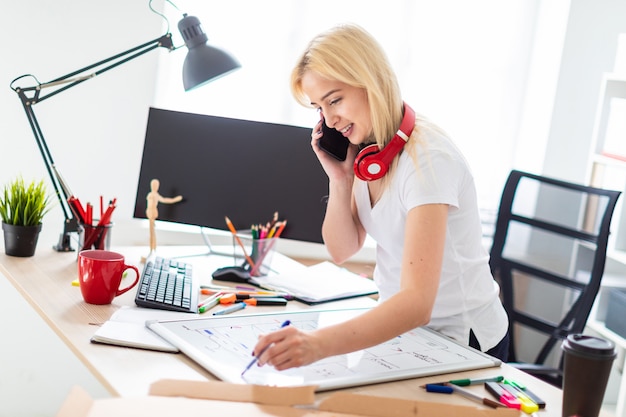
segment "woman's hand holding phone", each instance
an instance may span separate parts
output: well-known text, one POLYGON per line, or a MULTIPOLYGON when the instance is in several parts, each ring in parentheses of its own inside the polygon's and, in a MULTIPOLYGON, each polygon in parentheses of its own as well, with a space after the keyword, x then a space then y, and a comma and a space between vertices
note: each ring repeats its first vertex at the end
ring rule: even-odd
POLYGON ((319 147, 339 161, 345 161, 350 143, 348 139, 335 129, 327 126, 322 115, 321 126, 322 135, 318 143, 319 147))
MULTIPOLYGON (((353 162, 356 155, 357 147, 350 144, 349 140, 342 135, 340 138, 326 134, 326 141, 345 142, 345 150, 341 150, 337 156, 333 154, 326 148, 322 144, 322 139, 324 139, 324 125, 323 116, 312 130, 312 136, 311 145, 329 179, 334 180, 339 180, 343 178, 351 180, 354 176, 353 166, 353 162)), ((335 129, 325 128, 335 132, 335 134, 340 135, 335 129)))

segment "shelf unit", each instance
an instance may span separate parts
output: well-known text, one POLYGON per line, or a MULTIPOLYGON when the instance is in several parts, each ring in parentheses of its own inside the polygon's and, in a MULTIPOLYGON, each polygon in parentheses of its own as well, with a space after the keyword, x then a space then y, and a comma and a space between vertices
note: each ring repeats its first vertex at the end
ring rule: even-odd
MULTIPOLYGON (((593 136, 588 173, 589 183, 598 187, 619 190, 626 194, 626 75, 622 74, 607 73, 603 76, 593 136)), ((622 268, 625 273, 624 279, 626 280, 626 206, 624 202, 626 195, 621 195, 612 220, 611 237, 609 241, 608 256, 610 271, 617 273, 622 268)))
POLYGON ((605 327, 605 321, 609 292, 614 288, 626 288, 626 206, 624 202, 626 198, 626 74, 607 73, 603 77, 601 86, 589 160, 587 176, 589 184, 597 187, 622 191, 622 195, 619 200, 613 215, 607 253, 607 260, 601 288, 598 294, 586 327, 601 336, 614 342, 619 353, 615 366, 620 373, 619 384, 615 413, 616 417, 626 417, 626 374, 623 369, 624 355, 626 351, 626 340, 605 327))

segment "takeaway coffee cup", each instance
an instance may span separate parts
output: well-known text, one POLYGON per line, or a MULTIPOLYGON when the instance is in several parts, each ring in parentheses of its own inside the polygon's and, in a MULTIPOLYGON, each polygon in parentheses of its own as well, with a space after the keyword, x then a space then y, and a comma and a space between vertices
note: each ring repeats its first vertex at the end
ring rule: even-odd
POLYGON ((564 353, 564 371, 562 416, 597 417, 600 411, 607 383, 613 362, 616 356, 615 346, 612 342, 601 338, 579 334, 571 334, 563 341, 562 346, 564 353))
POLYGON ((80 289, 85 302, 92 304, 110 304, 114 298, 128 291, 138 283, 140 275, 138 268, 134 266, 125 264, 124 256, 115 252, 104 250, 84 250, 79 252, 78 259, 78 274, 80 289), (134 270, 135 274, 134 281, 129 285, 120 289, 124 272, 129 269, 134 270))

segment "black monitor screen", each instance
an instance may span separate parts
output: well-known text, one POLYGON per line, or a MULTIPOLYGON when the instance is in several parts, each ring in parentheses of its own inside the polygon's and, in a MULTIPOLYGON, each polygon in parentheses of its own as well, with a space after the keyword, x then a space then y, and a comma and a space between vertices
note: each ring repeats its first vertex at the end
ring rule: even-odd
POLYGON ((249 229, 251 225, 270 221, 276 211, 288 223, 280 238, 322 243, 321 226, 325 212, 328 189, 327 177, 310 147, 310 128, 259 122, 187 113, 151 108, 149 114, 134 213, 134 218, 146 218, 146 199, 152 178, 160 181, 159 194, 164 197, 183 196, 183 201, 173 204, 158 204, 158 220, 201 226, 226 231, 225 215, 229 217, 237 229, 249 229))

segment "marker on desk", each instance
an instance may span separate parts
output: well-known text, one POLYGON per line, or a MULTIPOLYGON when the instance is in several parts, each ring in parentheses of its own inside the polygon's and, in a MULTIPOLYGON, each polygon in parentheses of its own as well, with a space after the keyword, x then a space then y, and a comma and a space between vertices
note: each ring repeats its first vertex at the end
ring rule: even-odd
POLYGON ((539 409, 542 409, 546 407, 546 404, 544 400, 543 400, 527 388, 527 387, 520 384, 516 382, 508 380, 505 380, 504 383, 510 385, 514 386, 516 388, 531 399, 532 401, 538 405, 539 409))
MULTIPOLYGON (((259 357, 272 345, 270 344, 269 344, 259 352, 251 361, 241 373, 241 377, 243 377, 246 372, 257 362, 259 357)), ((290 320, 287 320, 282 323, 280 327, 283 328, 291 324, 290 320)))
POLYGON ((531 414, 539 410, 539 406, 517 388, 509 384, 499 383, 499 386, 513 395, 519 400, 521 405, 520 410, 528 414, 531 414))
POLYGON ((236 302, 237 300, 236 295, 233 293, 227 293, 229 294, 225 294, 220 297, 219 302, 221 304, 231 304, 236 302))
POLYGON ((242 302, 239 302, 230 307, 224 309, 213 313, 213 315, 222 315, 229 314, 236 311, 246 308, 246 304, 242 302))
POLYGON ((257 288, 245 286, 237 285, 236 287, 235 285, 235 290, 240 291, 251 291, 255 292, 259 290, 257 288))
POLYGON ((238 300, 243 300, 251 298, 283 298, 288 300, 292 299, 288 294, 275 292, 263 291, 256 292, 239 292, 235 293, 238 300))
POLYGON ((205 303, 204 303, 198 307, 198 313, 200 314, 204 313, 219 304, 220 299, 217 297, 213 299, 205 303))
POLYGON ((221 297, 225 295, 225 293, 221 291, 214 293, 208 297, 204 299, 200 302, 198 303, 198 307, 200 307, 205 304, 211 302, 216 299, 219 300, 220 298, 221 297))
MULTIPOLYGON (((445 381, 443 382, 431 383, 427 385, 440 385, 453 384, 459 386, 465 386, 481 384, 489 382, 500 382, 504 381, 504 376, 496 376, 494 377, 485 378, 479 379, 460 379, 445 381)), ((425 388, 425 384, 420 387, 425 388)))
POLYGON ((505 405, 510 408, 521 409, 521 403, 518 398, 502 388, 497 382, 490 381, 485 383, 486 390, 494 396, 497 400, 505 405))
POLYGON ((202 300, 198 305, 199 307, 207 303, 211 302, 216 299, 218 300, 223 296, 226 294, 222 291, 219 291, 214 293, 208 297, 202 300))
POLYGON ((425 388, 427 392, 444 393, 450 394, 457 393, 467 398, 488 406, 494 408, 499 408, 507 406, 497 401, 492 400, 488 398, 481 397, 473 392, 465 389, 453 384, 445 383, 445 385, 437 384, 426 384, 425 388))
POLYGON ((244 299, 243 302, 248 305, 255 306, 272 306, 270 305, 279 306, 283 306, 287 304, 287 300, 285 298, 277 297, 262 297, 258 298, 252 298, 244 299))

